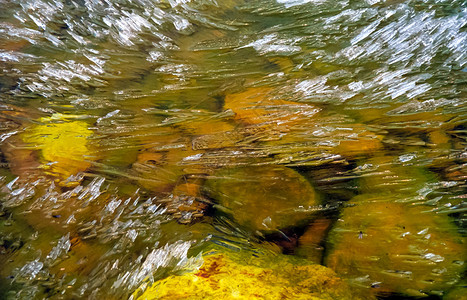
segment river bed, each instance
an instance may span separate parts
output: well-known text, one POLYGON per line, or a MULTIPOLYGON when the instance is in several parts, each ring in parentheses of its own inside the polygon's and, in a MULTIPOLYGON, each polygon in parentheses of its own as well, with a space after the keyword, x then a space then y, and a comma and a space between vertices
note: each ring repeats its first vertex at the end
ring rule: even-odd
MULTIPOLYGON (((285 287, 274 291, 273 280, 252 281, 262 291, 221 292, 197 286, 183 289, 178 297, 171 290, 160 299, 265 298, 270 287, 271 299, 339 299, 382 299, 399 298, 460 299, 465 296, 467 140, 467 11, 464 1, 422 0, 401 1, 261 0, 253 1, 209 0, 0 0, 0 251, 0 299, 114 299, 159 298, 156 283, 189 273, 218 275, 208 254, 214 252, 217 260, 242 270, 237 264, 253 259, 255 267, 272 272, 285 287), (296 266, 307 265, 299 272, 320 272, 316 264, 343 282, 335 291, 316 289, 295 276, 296 266)), ((264 274, 256 269, 245 273, 264 274)))

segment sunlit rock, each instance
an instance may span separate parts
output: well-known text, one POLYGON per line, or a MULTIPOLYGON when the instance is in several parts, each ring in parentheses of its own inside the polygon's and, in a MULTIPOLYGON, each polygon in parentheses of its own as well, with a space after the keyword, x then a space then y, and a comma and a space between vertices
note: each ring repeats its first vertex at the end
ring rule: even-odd
POLYGON ((198 270, 178 276, 173 275, 156 282, 151 286, 147 288, 145 292, 135 299, 214 299, 285 299, 354 299, 345 282, 338 278, 333 271, 323 266, 310 264, 304 261, 293 260, 281 255, 274 258, 266 264, 262 263, 253 257, 243 257, 242 261, 230 259, 226 254, 205 254, 203 266, 198 270))
POLYGON ((297 172, 289 168, 281 166, 259 166, 255 167, 242 167, 230 169, 222 169, 207 180, 205 187, 207 193, 223 207, 230 211, 234 219, 241 225, 251 229, 269 231, 296 225, 300 222, 310 217, 310 213, 306 209, 319 204, 318 198, 312 186, 297 172))
MULTIPOLYGON (((383 137, 370 131, 365 130, 363 126, 354 125, 348 130, 353 130, 347 133, 347 136, 342 136, 342 138, 334 149, 336 153, 348 158, 358 158, 363 156, 374 155, 383 150, 383 144, 381 141, 383 137)), ((340 130, 341 135, 343 130, 340 130)))
POLYGON ((225 100, 224 108, 232 110, 235 114, 235 118, 247 124, 267 124, 273 126, 280 126, 283 130, 287 130, 287 126, 306 120, 316 114, 320 110, 310 105, 297 103, 280 99, 275 99, 271 93, 273 89, 265 87, 260 88, 250 88, 243 92, 226 95, 225 100))
POLYGON ((354 205, 343 209, 342 214, 336 223, 329 236, 329 253, 326 259, 326 264, 340 275, 353 281, 358 285, 367 288, 376 293, 391 292, 413 294, 415 290, 423 294, 431 294, 451 288, 460 280, 464 268, 463 263, 466 257, 465 242, 449 219, 448 215, 437 215, 431 212, 427 211, 427 207, 395 202, 391 196, 384 197, 376 195, 364 195, 353 198, 350 204, 354 205))
POLYGON ((88 128, 88 124, 85 121, 79 120, 79 116, 55 114, 48 118, 41 118, 40 123, 27 128, 22 136, 23 141, 35 149, 39 150, 41 163, 46 172, 57 177, 61 180, 65 180, 71 176, 83 171, 90 167, 90 161, 95 160, 92 156, 92 148, 89 142, 89 137, 94 133, 88 128))

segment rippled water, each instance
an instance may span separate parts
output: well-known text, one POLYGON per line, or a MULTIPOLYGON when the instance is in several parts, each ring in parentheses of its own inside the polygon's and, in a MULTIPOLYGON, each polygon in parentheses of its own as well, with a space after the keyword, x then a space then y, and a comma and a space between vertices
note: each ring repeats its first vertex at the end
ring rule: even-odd
POLYGON ((464 285, 467 155, 466 145, 467 97, 467 10, 465 1, 400 1, 260 0, 256 1, 174 0, 49 0, 0 0, 0 266, 0 298, 15 299, 128 298, 136 289, 168 275, 199 266, 201 252, 214 245, 237 251, 284 253, 329 266, 366 297, 396 295, 444 297, 464 285))

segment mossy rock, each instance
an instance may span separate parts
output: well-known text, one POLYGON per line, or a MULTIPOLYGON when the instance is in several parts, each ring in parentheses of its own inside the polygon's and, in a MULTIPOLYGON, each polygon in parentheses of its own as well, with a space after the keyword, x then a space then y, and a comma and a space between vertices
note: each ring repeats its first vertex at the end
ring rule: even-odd
POLYGON ((233 217, 240 225, 256 230, 269 231, 296 225, 300 222, 310 217, 309 208, 319 204, 317 196, 314 189, 307 180, 294 170, 281 166, 249 166, 220 170, 207 180, 205 184, 205 191, 223 207, 230 211, 233 217))
POLYGON ((244 258, 242 262, 235 261, 225 254, 220 253, 203 256, 204 262, 201 268, 197 271, 184 274, 180 276, 173 275, 167 278, 156 282, 151 286, 140 296, 136 298, 140 300, 161 299, 312 299, 316 300, 323 299, 356 299, 351 294, 345 282, 337 277, 333 271, 323 266, 303 263, 299 264, 283 255, 278 256, 266 266, 259 263, 259 259, 249 258, 244 258))
MULTIPOLYGON (((387 155, 385 156, 376 156, 369 159, 365 160, 365 165, 371 169, 361 172, 359 180, 359 189, 361 193, 375 194, 379 193, 384 194, 396 194, 406 198, 419 196, 419 191, 429 183, 436 182, 436 174, 432 173, 426 167, 416 165, 413 161, 403 162, 404 155, 396 156, 387 155)), ((407 156, 412 155, 407 152, 407 156)), ((414 160, 417 160, 414 155, 414 160)))
POLYGON ((467 300, 467 288, 465 284, 461 286, 456 288, 455 288, 447 293, 443 298, 443 300, 467 300))
POLYGON ((330 267, 340 275, 351 279, 376 292, 391 292, 413 295, 436 294, 440 291, 447 291, 460 280, 464 269, 463 263, 466 257, 465 241, 457 232, 456 227, 450 221, 448 215, 438 215, 428 212, 426 207, 413 205, 409 203, 399 203, 387 197, 366 195, 362 195, 354 198, 350 203, 356 206, 344 208, 342 215, 328 238, 331 250, 326 259, 326 265, 330 267))

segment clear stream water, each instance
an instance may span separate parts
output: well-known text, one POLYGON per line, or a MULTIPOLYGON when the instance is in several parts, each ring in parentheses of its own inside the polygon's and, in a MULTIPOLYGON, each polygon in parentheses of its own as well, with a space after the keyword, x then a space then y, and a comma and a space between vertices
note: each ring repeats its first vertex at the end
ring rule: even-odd
POLYGON ((196 262, 197 255, 212 244, 238 251, 267 251, 297 256, 330 267, 369 297, 378 296, 444 297, 463 294, 464 279, 467 158, 467 4, 461 0, 365 0, 259 0, 255 1, 205 0, 0 0, 0 298, 13 299, 124 299, 144 283, 160 279, 196 262))

